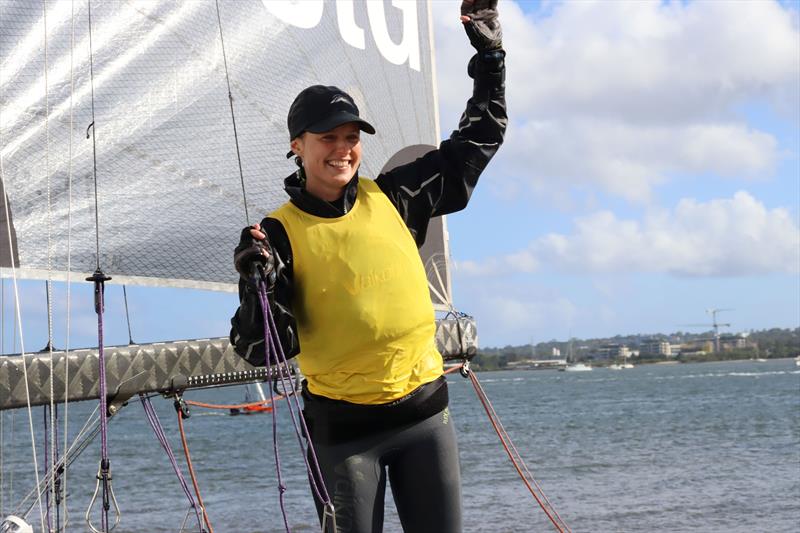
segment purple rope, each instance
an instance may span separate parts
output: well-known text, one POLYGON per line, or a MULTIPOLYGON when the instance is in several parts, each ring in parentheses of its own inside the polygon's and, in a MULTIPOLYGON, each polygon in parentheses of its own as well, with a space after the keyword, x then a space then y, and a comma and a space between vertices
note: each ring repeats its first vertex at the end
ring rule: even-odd
MULTIPOLYGON (((259 296, 265 323, 265 336, 270 354, 275 359, 279 377, 285 391, 287 378, 292 392, 287 397, 287 403, 299 445, 303 449, 302 434, 309 435, 307 426, 298 397, 297 390, 294 383, 290 376, 289 365, 280 342, 276 325, 267 301, 267 295, 265 283, 259 282, 259 296), (295 410, 291 408, 294 401, 295 410)), ((308 438, 308 454, 304 453, 302 455, 309 477, 311 488, 318 500, 327 506, 331 504, 330 498, 325 486, 318 459, 312 442, 308 438), (309 455, 312 460, 309 464, 309 455)))
POLYGON ((198 523, 200 533, 204 531, 201 517, 198 508, 185 479, 179 467, 171 447, 155 410, 153 407, 149 397, 140 394, 141 403, 151 427, 157 439, 166 453, 173 468, 186 495, 191 507, 195 512, 198 523))
MULTIPOLYGON (((286 532, 290 532, 287 513, 285 506, 285 496, 286 487, 282 479, 282 474, 279 449, 277 437, 277 405, 275 401, 275 396, 272 387, 268 387, 272 409, 272 436, 277 475, 279 495, 279 503, 286 532)), ((266 346, 267 350, 266 355, 266 363, 268 367, 273 359, 274 351, 271 336, 266 334, 269 330, 266 312, 262 312, 263 317, 266 346)), ((262 309, 270 309, 267 301, 266 290, 262 283, 259 283, 259 299, 262 309)), ((276 365, 277 367, 277 358, 275 358, 276 365)))
MULTIPOLYGON (((96 281, 97 300, 98 330, 98 354, 99 374, 100 414, 101 454, 101 470, 108 466, 107 419, 107 394, 105 360, 103 338, 103 327, 104 297, 103 284, 96 281)), ((108 532, 108 503, 107 485, 103 479, 103 502, 101 514, 101 526, 104 532, 108 532)))

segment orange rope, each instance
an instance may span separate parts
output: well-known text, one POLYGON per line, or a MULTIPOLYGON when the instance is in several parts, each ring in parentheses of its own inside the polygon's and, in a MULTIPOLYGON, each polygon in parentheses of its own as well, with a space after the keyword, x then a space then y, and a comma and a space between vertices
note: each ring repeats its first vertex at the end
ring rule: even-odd
POLYGON ((187 463, 188 468, 194 489, 201 509, 203 514, 203 518, 206 525, 208 527, 209 533, 213 533, 213 529, 200 493, 192 463, 184 430, 182 413, 178 409, 178 422, 183 448, 187 463))
MULTIPOLYGON (((215 409, 241 409, 250 407, 265 406, 270 405, 271 400, 229 405, 227 404, 214 404, 188 400, 183 400, 186 404, 202 408, 215 409)), ((274 398, 277 400, 282 399, 285 395, 279 395, 274 398)))
POLYGON ((458 371, 462 369, 463 365, 458 365, 460 366, 454 366, 447 369, 443 372, 444 375, 449 374, 453 372, 458 371))
POLYGON ((503 427, 492 405, 477 379, 474 372, 470 372, 469 376, 478 397, 482 404, 487 415, 514 467, 539 506, 560 533, 566 532, 571 533, 571 531, 564 521, 557 513, 537 482, 533 477, 519 454, 510 437, 503 427), (528 475, 524 474, 519 464, 520 462, 528 475), (537 488, 532 487, 530 480, 537 488), (538 488, 541 498, 537 493, 538 488))

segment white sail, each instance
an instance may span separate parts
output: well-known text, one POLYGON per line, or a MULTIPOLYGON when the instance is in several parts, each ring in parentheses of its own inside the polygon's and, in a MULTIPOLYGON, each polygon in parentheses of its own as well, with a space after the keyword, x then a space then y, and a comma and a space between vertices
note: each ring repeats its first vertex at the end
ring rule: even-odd
MULTIPOLYGON (((391 3, 308 0, 221 1, 219 22, 214 2, 96 2, 91 5, 91 53, 87 3, 67 2, 36 3, 25 0, 0 0, 0 151, 3 189, 11 212, 0 214, 3 225, 9 221, 18 277, 66 279, 68 215, 71 219, 70 253, 73 276, 92 273, 97 263, 92 139, 87 134, 94 108, 96 142, 100 267, 117 282, 234 290, 236 278, 230 252, 244 223, 254 223, 286 200, 282 180, 294 167, 285 157, 289 140, 285 120, 291 99, 303 88, 314 83, 339 86, 353 96, 366 119, 377 127, 377 135, 363 137, 365 158, 360 173, 374 178, 384 163, 402 147, 414 144, 438 144, 429 16, 427 3, 397 0, 391 3), (246 220, 226 79, 225 57, 230 80, 249 216, 246 220), (53 242, 48 254, 47 225, 53 242), (71 209, 68 201, 71 179, 71 209)), ((0 264, 6 277, 12 260, 6 229, 2 228, 0 264)), ((444 225, 433 224, 440 234, 428 240, 444 244, 444 225)), ((430 253, 446 257, 439 247, 430 253)))

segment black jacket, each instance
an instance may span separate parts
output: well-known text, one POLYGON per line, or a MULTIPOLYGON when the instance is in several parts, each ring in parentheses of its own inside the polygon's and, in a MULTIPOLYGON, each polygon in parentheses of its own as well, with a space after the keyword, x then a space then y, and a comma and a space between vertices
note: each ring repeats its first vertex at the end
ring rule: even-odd
MULTIPOLYGON (((481 173, 502 143, 507 123, 504 82, 505 78, 504 52, 500 50, 474 56, 469 63, 468 74, 474 80, 473 93, 460 120, 458 129, 435 150, 412 162, 380 175, 374 180, 396 208, 419 246, 423 244, 430 218, 462 210, 466 206, 481 173)), ((266 217, 261 224, 276 258, 276 281, 271 294, 270 303, 285 355, 290 358, 300 352, 300 347, 291 306, 293 287, 293 255, 286 231, 278 220, 266 217)), ((237 353, 255 365, 265 365, 263 318, 255 288, 241 280, 239 285, 240 305, 232 319, 230 338, 237 353)), ((299 170, 285 179, 285 189, 293 203, 301 209, 316 216, 331 218, 344 216, 354 204, 357 192, 357 172, 346 188, 344 196, 335 202, 328 202, 312 196, 304 189, 299 170)), ((243 238, 239 248, 250 245, 249 233, 243 230, 243 238)))

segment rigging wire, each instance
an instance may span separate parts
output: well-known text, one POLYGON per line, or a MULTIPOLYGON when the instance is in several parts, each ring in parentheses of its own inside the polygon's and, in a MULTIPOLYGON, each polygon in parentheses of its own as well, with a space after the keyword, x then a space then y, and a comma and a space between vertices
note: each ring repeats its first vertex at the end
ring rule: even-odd
MULTIPOLYGON (((71 446, 67 448, 64 456, 60 458, 57 467, 65 469, 77 459, 83 451, 87 448, 100 432, 98 412, 100 407, 97 405, 75 437, 71 446)), ((26 518, 36 504, 36 501, 27 504, 36 494, 40 495, 46 492, 49 488, 49 480, 45 478, 31 490, 20 502, 14 513, 22 518, 26 518)))
POLYGON ((95 214, 96 260, 96 270, 100 270, 99 220, 98 196, 97 187, 97 173, 96 140, 94 84, 93 69, 92 25, 91 12, 91 0, 87 0, 88 12, 88 23, 89 29, 88 33, 89 49, 90 90, 91 116, 92 120, 87 130, 87 139, 88 137, 88 131, 91 130, 93 165, 93 174, 95 214))
MULTIPOLYGON (((20 310, 19 302, 20 304, 19 292, 16 274, 16 265, 14 259, 14 254, 11 227, 11 222, 9 214, 8 195, 4 188, 3 199, 6 217, 7 235, 8 239, 10 263, 11 267, 14 291, 15 313, 15 337, 17 328, 19 329, 20 353, 23 363, 23 377, 25 385, 26 404, 27 410, 31 441, 32 456, 34 467, 35 478, 37 485, 40 481, 38 461, 36 451, 35 436, 33 426, 33 419, 27 369, 27 365, 25 361, 26 354, 24 348, 20 310)), ((2 151, 0 151, 0 183, 6 184, 3 165, 2 151)), ((41 503, 41 496, 38 500, 39 505, 42 530, 44 530, 44 515, 41 503)), ((2 131, 0 128, 0 146, 2 146, 2 131)), ((0 107, 0 114, 2 114, 2 107, 0 107)), ((0 83, 0 88, 5 84, 0 83)))
POLYGON ((126 318, 128 331, 129 335, 129 346, 134 344, 133 338, 132 340, 131 325, 130 316, 129 312, 126 285, 122 285, 124 300, 125 314, 126 318))
POLYGON ((220 12, 219 5, 219 1, 215 0, 216 12, 222 52, 229 101, 235 142, 238 166, 241 182, 245 216, 245 225, 249 225, 250 221, 246 196, 245 184, 238 137, 236 125, 232 93, 231 90, 229 73, 225 48, 220 12))
MULTIPOLYGON (((51 297, 52 281, 52 191, 50 173, 49 89, 48 76, 49 67, 47 31, 47 1, 42 1, 44 33, 44 59, 43 70, 45 107, 44 111, 45 133, 45 168, 47 195, 47 271, 46 289, 48 338, 47 349, 49 353, 49 369, 51 378, 49 384, 50 399, 49 404, 49 418, 50 428, 55 428, 57 421, 57 412, 55 408, 54 389, 54 370, 53 333, 53 317, 51 297)), ((52 494, 48 493, 46 500, 46 511, 48 530, 51 530, 51 505, 55 501, 56 471, 49 466, 56 460, 56 438, 53 438, 50 444, 49 454, 45 453, 45 474, 49 472, 52 478, 52 494)), ((44 444, 47 448, 47 438, 44 444)))
POLYGON ((91 129, 93 165, 94 199, 95 209, 96 267, 94 274, 85 280, 94 282, 95 310, 97 315, 98 331, 98 352, 100 411, 101 456, 97 476, 97 481, 94 495, 86 512, 85 517, 89 528, 97 532, 90 520, 90 514, 98 492, 102 491, 101 522, 101 531, 105 533, 109 532, 109 513, 111 502, 115 507, 115 521, 112 530, 119 522, 121 517, 111 483, 112 477, 108 449, 107 432, 108 418, 105 359, 103 339, 104 283, 111 279, 102 272, 100 265, 99 225, 99 206, 98 197, 96 128, 94 86, 91 0, 87 0, 89 59, 91 95, 91 107, 92 121, 86 132, 91 129))
MULTIPOLYGON (((75 0, 71 0, 71 7, 70 67, 70 93, 69 116, 68 159, 67 242, 66 316, 66 344, 64 352, 64 445, 65 455, 68 449, 69 365, 71 317, 71 225, 73 161, 74 95, 74 59, 75 37, 75 0)), ((62 484, 64 512, 64 522, 63 526, 65 531, 69 522, 69 514, 67 502, 68 491, 67 482, 67 474, 68 470, 65 464, 62 474, 62 484)))

